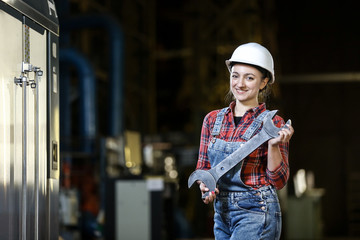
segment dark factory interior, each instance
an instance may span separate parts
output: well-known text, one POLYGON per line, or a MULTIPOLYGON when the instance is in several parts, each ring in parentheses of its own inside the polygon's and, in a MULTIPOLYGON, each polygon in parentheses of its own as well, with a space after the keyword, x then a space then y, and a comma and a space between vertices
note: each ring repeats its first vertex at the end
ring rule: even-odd
MULTIPOLYGON (((204 204, 198 187, 187 188, 189 175, 195 170, 199 152, 200 134, 204 118, 210 111, 228 106, 229 74, 225 62, 239 45, 250 42, 256 42, 266 47, 274 57, 275 79, 271 94, 266 100, 266 108, 275 109, 285 120, 291 119, 295 132, 290 141, 289 159, 290 177, 285 187, 277 192, 281 205, 282 223, 281 240, 304 239, 347 240, 360 239, 360 161, 359 153, 360 131, 356 127, 360 117, 356 104, 360 88, 360 53, 359 2, 352 0, 334 1, 226 0, 182 0, 46 0, 55 4, 59 28, 59 133, 60 175, 58 223, 59 239, 68 240, 134 239, 169 240, 202 240, 213 239, 214 210, 212 204, 204 204)), ((0 14, 7 9, 7 1, 1 1, 0 14)))
MULTIPOLYGON (((287 187, 280 196, 283 200, 283 239, 340 239, 360 237, 360 207, 359 202, 360 164, 357 158, 359 135, 356 124, 360 119, 356 106, 359 83, 360 30, 356 27, 358 3, 354 1, 302 1, 298 2, 270 1, 112 1, 80 0, 64 1, 56 0, 60 29, 60 50, 71 49, 85 58, 91 68, 96 87, 94 106, 96 129, 91 136, 82 136, 81 129, 83 113, 78 110, 81 93, 78 83, 83 80, 71 68, 71 63, 60 60, 61 84, 68 74, 69 84, 66 91, 61 85, 62 94, 66 94, 69 102, 65 105, 61 100, 61 125, 70 120, 72 127, 61 127, 63 178, 67 177, 65 168, 69 166, 70 181, 62 188, 73 189, 79 194, 79 211, 97 217, 101 210, 101 178, 143 178, 147 176, 160 176, 166 183, 157 209, 161 225, 153 228, 162 230, 156 233, 164 239, 212 238, 212 208, 201 203, 199 189, 188 189, 186 181, 196 164, 202 119, 209 111, 226 106, 225 96, 228 89, 228 73, 224 63, 238 45, 247 42, 260 42, 272 52, 275 64, 276 82, 266 106, 271 109, 278 109, 284 118, 292 120, 295 131, 290 147, 290 162, 291 176, 287 187), (143 153, 132 174, 127 165, 106 162, 113 170, 104 177, 99 169, 100 143, 110 137, 124 137, 125 130, 139 136, 139 147, 143 150, 151 148, 154 152, 154 163, 147 165, 143 153), (297 172, 302 169, 313 176, 314 186, 308 192, 308 196, 296 197, 293 180, 297 172), (119 68, 121 81, 118 105, 114 106, 116 113, 109 108, 112 67, 119 68), (121 44, 120 49, 112 49, 113 34, 112 27, 119 30, 121 44), (111 114, 118 114, 120 122, 117 130, 109 131, 111 114), (167 158, 174 160, 173 169, 178 174, 172 175, 163 168, 167 158), (74 147, 83 147, 88 141, 93 146, 88 154, 80 154, 74 147), (114 67, 112 53, 121 58, 114 67), (94 23, 82 22, 81 18, 92 18, 94 23), (63 109, 69 107, 72 111, 63 117, 63 109), (310 213, 302 215, 306 207, 310 213)), ((84 230, 78 226, 78 230, 84 234, 84 230)))

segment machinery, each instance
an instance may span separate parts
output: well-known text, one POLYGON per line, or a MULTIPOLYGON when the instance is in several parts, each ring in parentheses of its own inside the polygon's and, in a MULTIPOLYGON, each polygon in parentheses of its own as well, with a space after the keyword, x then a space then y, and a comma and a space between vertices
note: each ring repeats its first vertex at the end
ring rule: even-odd
POLYGON ((58 206, 60 165, 59 158, 59 74, 58 59, 59 53, 58 49, 59 27, 56 9, 53 0, 0 0, 0 143, 0 239, 59 239, 58 206))

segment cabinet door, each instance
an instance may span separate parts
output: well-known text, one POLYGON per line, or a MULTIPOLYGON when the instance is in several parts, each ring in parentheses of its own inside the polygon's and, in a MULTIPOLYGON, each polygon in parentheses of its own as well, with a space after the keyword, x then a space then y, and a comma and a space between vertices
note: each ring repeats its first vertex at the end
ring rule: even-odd
POLYGON ((0 239, 18 239, 22 237, 28 239, 45 239, 47 226, 45 221, 47 213, 47 81, 46 77, 47 41, 47 33, 41 26, 9 9, 10 13, 0 8, 0 203, 0 239))
POLYGON ((28 27, 26 18, 24 26, 28 34, 24 39, 25 47, 25 56, 29 57, 24 60, 28 62, 34 67, 38 68, 42 72, 41 76, 37 76, 34 71, 28 73, 30 85, 26 87, 27 93, 26 104, 27 112, 26 110, 27 117, 23 121, 27 126, 27 161, 26 165, 27 203, 26 209, 27 213, 27 231, 28 239, 33 239, 33 235, 37 239, 46 239, 46 220, 47 206, 46 202, 47 192, 47 113, 47 70, 46 66, 47 52, 47 32, 41 26, 34 24, 28 27))
POLYGON ((0 90, 0 203, 0 220, 2 224, 0 224, 0 239, 19 239, 20 223, 20 212, 22 181, 22 90, 14 84, 14 77, 19 75, 21 69, 21 65, 23 53, 22 48, 23 34, 23 25, 21 20, 21 16, 13 16, 0 9, 0 90))

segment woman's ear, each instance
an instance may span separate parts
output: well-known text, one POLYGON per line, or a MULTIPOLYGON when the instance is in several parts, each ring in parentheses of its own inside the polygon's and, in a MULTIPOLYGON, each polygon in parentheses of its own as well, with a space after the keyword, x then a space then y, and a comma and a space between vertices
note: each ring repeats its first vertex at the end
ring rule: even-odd
POLYGON ((260 90, 263 90, 266 86, 269 81, 269 78, 268 77, 264 78, 261 82, 260 86, 260 90))

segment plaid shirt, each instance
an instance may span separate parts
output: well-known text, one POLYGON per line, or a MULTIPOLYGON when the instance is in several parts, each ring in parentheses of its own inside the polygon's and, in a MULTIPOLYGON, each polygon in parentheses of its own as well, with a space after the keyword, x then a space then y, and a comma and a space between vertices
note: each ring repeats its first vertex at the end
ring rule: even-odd
MULTIPOLYGON (((284 144, 280 144, 280 149, 282 157, 282 161, 279 167, 273 171, 267 170, 267 154, 268 144, 266 142, 248 156, 244 160, 241 172, 241 178, 244 183, 245 184, 254 188, 259 188, 268 185, 273 185, 276 189, 280 189, 284 187, 289 177, 288 151, 289 147, 288 143, 284 144)), ((226 111, 222 125, 220 134, 216 137, 229 142, 244 142, 245 140, 241 138, 256 117, 262 112, 266 110, 265 104, 262 104, 254 108, 247 111, 242 118, 237 127, 234 123, 233 110, 235 106, 235 102, 232 102, 229 109, 226 111)), ((212 138, 211 134, 217 115, 220 110, 215 110, 207 114, 204 119, 201 134, 199 153, 199 157, 196 169, 200 169, 207 170, 211 168, 207 152, 208 145, 212 138)), ((276 115, 273 119, 274 123, 278 127, 284 126, 284 121, 280 116, 276 115)))

